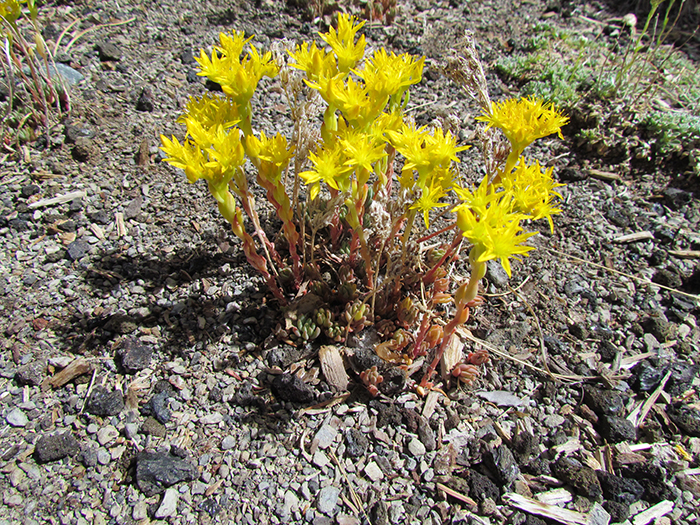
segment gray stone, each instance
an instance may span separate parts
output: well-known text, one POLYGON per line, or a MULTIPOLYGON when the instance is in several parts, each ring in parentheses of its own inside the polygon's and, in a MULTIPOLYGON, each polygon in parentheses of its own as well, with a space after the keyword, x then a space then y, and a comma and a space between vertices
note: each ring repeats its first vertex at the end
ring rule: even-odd
POLYGON ((322 426, 315 436, 318 441, 319 448, 324 449, 328 448, 333 442, 337 434, 337 429, 328 424, 322 426))
POLYGON ((227 436, 222 440, 221 445, 221 450, 230 450, 234 448, 237 444, 237 440, 232 436, 227 436))
POLYGON ((109 451, 104 448, 100 447, 97 451, 97 462, 101 465, 107 465, 109 464, 111 460, 111 456, 109 452, 109 451))
POLYGON ((68 456, 72 456, 77 454, 79 450, 79 445, 76 439, 68 432, 62 434, 46 435, 40 437, 35 446, 35 453, 37 460, 42 463, 55 461, 68 456))
POLYGON ((67 248, 67 254, 69 258, 73 261, 77 261, 86 255, 90 249, 90 245, 86 242, 82 240, 78 239, 70 243, 67 248))
POLYGON ((24 427, 27 425, 28 421, 27 415, 21 410, 18 408, 13 408, 6 416, 6 420, 9 425, 13 427, 24 427))
POLYGON ((165 424, 171 419, 171 413, 168 407, 168 401, 170 396, 167 391, 163 391, 154 395, 149 402, 147 408, 161 424, 165 424))
POLYGON ((155 514, 155 518, 161 519, 174 516, 177 514, 177 505, 179 497, 179 493, 177 489, 173 488, 170 488, 166 490, 160 505, 155 514))
POLYGON ((317 510, 322 513, 331 516, 335 513, 340 493, 340 489, 333 486, 328 486, 321 489, 318 495, 317 504, 317 510))

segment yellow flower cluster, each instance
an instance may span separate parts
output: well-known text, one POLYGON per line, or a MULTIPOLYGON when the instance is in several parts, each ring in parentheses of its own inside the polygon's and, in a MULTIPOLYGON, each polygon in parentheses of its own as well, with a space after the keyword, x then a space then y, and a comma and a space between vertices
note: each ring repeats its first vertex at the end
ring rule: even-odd
POLYGON ((554 197, 562 197, 554 190, 562 184, 555 183, 552 177, 552 168, 545 169, 537 162, 530 164, 521 155, 524 149, 535 140, 554 133, 561 135, 561 127, 569 121, 551 106, 533 98, 524 98, 519 100, 511 99, 498 104, 493 103, 490 113, 476 118, 491 126, 500 128, 511 143, 511 152, 504 167, 492 182, 486 176, 477 189, 472 191, 460 188, 454 189, 463 202, 454 209, 459 227, 474 246, 471 256, 472 264, 480 264, 492 259, 499 259, 506 272, 511 275, 510 259, 525 255, 534 248, 524 244, 535 232, 524 232, 520 221, 546 219, 553 231, 552 215, 562 211, 553 205, 554 197))
POLYGON ((423 212, 427 228, 429 212, 434 208, 446 206, 441 200, 453 187, 451 163, 457 161, 456 153, 467 148, 457 146, 455 137, 439 129, 432 133, 404 121, 402 111, 408 99, 408 87, 421 81, 424 58, 417 59, 407 54, 397 55, 380 48, 358 67, 364 55, 365 43, 364 35, 355 40, 357 32, 364 24, 347 15, 339 15, 337 30, 332 29, 320 37, 331 47, 327 51, 305 43, 289 54, 294 60, 293 66, 305 72, 307 85, 318 91, 328 105, 324 118, 323 143, 309 156, 314 168, 299 175, 310 186, 310 195, 313 200, 319 195, 321 181, 333 192, 347 193, 357 201, 372 172, 376 175, 380 186, 385 185, 389 153, 394 150, 404 156, 405 161, 400 180, 403 187, 416 195, 411 210, 423 212))
POLYGON ((246 56, 241 59, 244 46, 251 41, 252 37, 246 39, 244 33, 236 31, 229 35, 220 33, 220 45, 214 47, 214 51, 210 57, 201 49, 200 56, 196 59, 200 66, 199 76, 204 76, 219 84, 225 94, 242 107, 246 106, 252 97, 259 82, 263 76, 274 77, 278 72, 279 68, 272 60, 272 54, 268 52, 261 56, 255 47, 250 45, 246 56))

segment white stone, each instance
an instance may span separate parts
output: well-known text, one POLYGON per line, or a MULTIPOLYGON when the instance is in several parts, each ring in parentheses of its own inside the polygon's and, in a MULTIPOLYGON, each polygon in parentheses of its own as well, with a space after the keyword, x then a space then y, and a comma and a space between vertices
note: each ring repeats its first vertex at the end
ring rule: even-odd
POLYGON ((178 489, 173 488, 168 488, 165 492, 160 505, 155 514, 156 518, 160 519, 168 517, 175 516, 177 512, 177 504, 179 497, 178 489))
POLYGON ((6 419, 7 423, 13 427, 24 427, 28 424, 28 419, 26 415, 23 411, 18 408, 15 408, 7 414, 6 419))
POLYGON ((423 443, 417 438, 413 438, 408 445, 409 452, 414 456, 418 457, 423 455, 426 453, 426 449, 423 443))
POLYGON ((325 467, 329 464, 329 460, 326 454, 318 448, 314 454, 312 462, 317 466, 321 468, 325 467))
POLYGON ((376 462, 372 461, 365 466, 364 472, 373 482, 377 482, 383 479, 384 475, 382 471, 376 462))
POLYGON ((119 435, 119 431, 115 427, 111 425, 107 425, 99 430, 97 433, 97 438, 100 445, 104 446, 110 443, 115 440, 119 435))
POLYGON ((140 501, 133 507, 132 517, 134 520, 139 521, 144 519, 148 517, 148 503, 145 501, 140 501))

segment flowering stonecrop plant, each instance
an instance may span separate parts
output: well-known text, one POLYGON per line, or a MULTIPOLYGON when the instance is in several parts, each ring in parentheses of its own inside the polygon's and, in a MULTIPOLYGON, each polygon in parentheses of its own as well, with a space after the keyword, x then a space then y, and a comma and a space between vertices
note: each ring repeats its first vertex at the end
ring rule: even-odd
MULTIPOLYGON (((220 210, 240 240, 248 261, 262 276, 286 314, 277 336, 299 345, 322 337, 339 343, 371 326, 379 338, 373 350, 385 361, 408 370, 416 359, 430 358, 417 389, 420 394, 432 387, 431 378, 457 328, 468 320, 470 309, 484 302, 477 290, 489 260, 498 259, 510 276, 512 261, 534 249, 525 243, 534 233, 523 229, 526 222, 545 218, 553 228, 551 217, 559 212, 552 170, 522 156, 524 149, 534 140, 560 131, 567 120, 549 105, 531 98, 486 105, 480 119, 490 128, 500 128, 511 144, 508 156, 475 187, 465 183, 457 167, 460 152, 466 150, 449 131, 417 126, 406 114, 410 86, 421 82, 424 59, 380 49, 366 57, 364 36, 357 36, 364 23, 340 14, 337 26, 320 35, 326 47, 305 43, 287 52, 287 57, 260 52, 242 32, 222 34, 211 55, 200 52, 200 74, 219 84, 224 94, 191 99, 180 121, 187 129, 184 141, 161 137, 167 163, 183 169, 190 183, 204 179, 220 210), (272 136, 253 131, 251 99, 261 79, 278 75, 287 94, 295 132, 290 140, 278 133, 272 136), (280 239, 269 239, 262 227, 253 194, 248 185, 246 158, 281 223, 280 239), (468 244, 471 275, 462 282, 453 276, 452 265, 464 244, 468 244), (434 227, 436 212, 452 212, 456 219, 434 227), (321 129, 311 130, 314 109, 323 108, 321 129), (453 232, 453 241, 427 246, 429 240, 453 232), (251 222, 253 236, 246 231, 244 216, 251 222)), ((486 351, 472 353, 448 375, 469 382, 488 359, 486 351)), ((363 371, 359 379, 376 395, 385 383, 377 368, 363 371)))

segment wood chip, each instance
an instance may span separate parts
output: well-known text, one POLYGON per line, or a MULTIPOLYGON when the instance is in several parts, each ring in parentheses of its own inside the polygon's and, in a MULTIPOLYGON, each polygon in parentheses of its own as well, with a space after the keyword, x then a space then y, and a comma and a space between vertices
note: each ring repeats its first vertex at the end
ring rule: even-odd
POLYGON ((540 493, 536 495, 536 498, 539 502, 551 505, 559 505, 567 503, 572 501, 573 497, 571 493, 567 490, 563 488, 558 488, 552 490, 540 493))
POLYGON ((520 495, 515 493, 507 493, 502 496, 503 501, 507 504, 529 513, 545 517, 566 525, 607 525, 610 521, 610 516, 600 504, 596 503, 590 513, 585 514, 561 508, 557 506, 546 504, 520 495))
POLYGON ((104 231, 99 225, 92 223, 89 227, 90 229, 93 233, 98 239, 103 240, 105 239, 104 231))
POLYGON ((451 372, 457 364, 462 362, 464 356, 463 351, 464 344, 457 335, 452 335, 452 336, 445 350, 441 360, 441 372, 443 381, 447 382, 451 376, 451 372))
POLYGON ((55 375, 44 380, 42 384, 42 389, 45 390, 50 386, 54 388, 58 388, 64 385, 79 376, 90 372, 93 368, 91 364, 83 357, 79 357, 73 361, 65 368, 55 375))
POLYGON ((668 500, 664 500, 642 512, 639 513, 632 518, 633 525, 646 525, 663 516, 671 512, 674 507, 674 503, 668 500))
POLYGON ((83 190, 78 190, 62 195, 58 195, 54 197, 37 201, 29 204, 27 208, 33 209, 50 206, 52 206, 56 204, 60 204, 72 201, 86 196, 86 192, 83 190))
POLYGON ((653 239, 653 234, 648 231, 643 231, 621 236, 614 239, 613 238, 613 242, 618 243, 630 243, 653 239))
POLYGON ((437 405, 438 399, 441 394, 435 391, 430 391, 427 396, 425 402, 422 413, 423 417, 429 420, 434 412, 437 405))
POLYGON ((589 176, 599 180, 608 181, 615 181, 620 180, 621 177, 618 174, 595 169, 589 169, 588 172, 589 176))
POLYGON ((333 345, 320 346, 319 353, 319 358, 323 374, 328 384, 343 392, 347 390, 349 382, 349 377, 346 371, 344 363, 338 347, 333 345))
POLYGON ((476 502, 471 498, 456 491, 440 483, 436 484, 437 489, 442 491, 446 494, 474 508, 478 506, 476 502))
POLYGON ((217 491, 222 484, 224 480, 225 479, 220 479, 214 483, 207 488, 205 492, 205 497, 209 497, 210 496, 217 491))
POLYGON ((126 227, 124 221, 124 214, 118 211, 115 215, 115 219, 116 229, 118 237, 124 237, 127 233, 126 227))
POLYGON ((696 250, 668 250, 667 254, 681 258, 700 258, 700 251, 696 250))
POLYGON ((138 166, 146 166, 150 164, 150 144, 148 138, 144 138, 140 144, 136 157, 136 162, 138 166))

